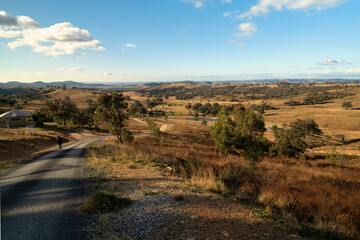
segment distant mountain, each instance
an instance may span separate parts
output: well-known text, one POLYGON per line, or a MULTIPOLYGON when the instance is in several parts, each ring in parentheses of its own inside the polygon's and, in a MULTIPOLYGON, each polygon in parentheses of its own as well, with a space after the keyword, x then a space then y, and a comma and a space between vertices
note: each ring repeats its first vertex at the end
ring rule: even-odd
POLYGON ((39 87, 54 86, 58 86, 63 87, 61 86, 65 85, 68 87, 77 87, 81 88, 94 87, 109 87, 109 85, 101 84, 88 84, 72 81, 63 81, 51 82, 45 83, 47 82, 38 81, 31 83, 26 83, 15 81, 9 81, 11 82, 1 83, 0 84, 0 88, 15 87, 39 87))

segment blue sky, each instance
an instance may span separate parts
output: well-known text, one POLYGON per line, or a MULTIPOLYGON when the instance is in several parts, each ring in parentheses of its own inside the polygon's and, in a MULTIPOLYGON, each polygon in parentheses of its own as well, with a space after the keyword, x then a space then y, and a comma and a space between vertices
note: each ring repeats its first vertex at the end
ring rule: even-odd
POLYGON ((86 82, 132 82, 147 81, 216 80, 234 80, 284 78, 360 78, 359 46, 360 40, 360 2, 356 0, 166 0, 132 0, 102 1, 98 0, 56 1, 1 0, 0 9, 0 82, 13 81, 57 81, 70 80, 86 82))

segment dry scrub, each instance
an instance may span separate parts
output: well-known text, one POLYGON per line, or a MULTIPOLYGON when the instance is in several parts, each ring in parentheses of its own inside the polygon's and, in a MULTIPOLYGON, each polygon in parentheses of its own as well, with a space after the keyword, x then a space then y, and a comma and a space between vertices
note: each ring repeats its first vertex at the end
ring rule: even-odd
MULTIPOLYGON (((208 128, 203 126, 178 125, 170 133, 163 134, 164 139, 162 147, 156 143, 151 136, 139 136, 134 144, 127 146, 127 150, 119 154, 134 154, 125 158, 137 161, 158 162, 166 165, 189 180, 192 184, 198 186, 227 195, 232 195, 241 201, 253 201, 263 204, 269 215, 288 218, 300 224, 308 224, 314 228, 331 235, 337 232, 340 236, 359 237, 360 227, 360 206, 357 201, 360 197, 360 184, 359 179, 360 169, 358 164, 360 160, 359 156, 349 156, 344 158, 342 166, 332 165, 324 156, 316 155, 306 160, 282 157, 264 157, 256 167, 252 167, 239 155, 228 155, 226 158, 218 153, 209 138, 208 128)), ((319 235, 324 237, 329 235, 319 235)))

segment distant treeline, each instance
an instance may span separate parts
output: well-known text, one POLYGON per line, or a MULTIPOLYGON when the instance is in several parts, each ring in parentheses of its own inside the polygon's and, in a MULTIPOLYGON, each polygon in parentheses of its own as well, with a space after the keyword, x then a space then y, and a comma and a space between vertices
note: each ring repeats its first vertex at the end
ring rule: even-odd
MULTIPOLYGON (((360 86, 351 86, 344 84, 322 85, 307 84, 279 82, 276 87, 266 86, 268 85, 252 84, 231 85, 223 86, 199 86, 191 88, 187 88, 184 86, 169 87, 163 88, 147 89, 137 90, 145 96, 154 97, 152 96, 163 95, 174 96, 179 100, 183 100, 194 99, 195 97, 212 98, 222 96, 230 97, 235 102, 240 101, 262 99, 283 99, 295 97, 303 94, 321 92, 326 92, 334 90, 345 90, 348 88, 359 88, 360 86)), ((346 96, 350 93, 342 94, 342 97, 346 96)), ((340 94, 339 91, 337 94, 339 99, 340 94)))
POLYGON ((55 89, 30 88, 26 88, 21 87, 17 88, 0 88, 0 105, 14 106, 20 102, 26 103, 27 101, 36 100, 43 100, 47 98, 48 97, 46 94, 51 92, 55 89))

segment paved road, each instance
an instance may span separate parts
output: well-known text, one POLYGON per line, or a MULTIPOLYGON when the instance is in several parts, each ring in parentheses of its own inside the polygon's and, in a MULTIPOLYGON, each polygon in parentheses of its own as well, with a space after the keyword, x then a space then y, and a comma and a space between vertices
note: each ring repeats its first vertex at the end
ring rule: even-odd
POLYGON ((81 163, 85 152, 85 148, 89 143, 99 139, 98 138, 88 138, 63 148, 62 150, 56 150, 43 155, 27 163, 22 164, 7 172, 0 175, 1 197, 1 240, 32 239, 40 240, 43 239, 49 240, 54 239, 82 239, 82 219, 76 210, 84 198, 84 189, 86 181, 82 177, 82 168, 81 163))

